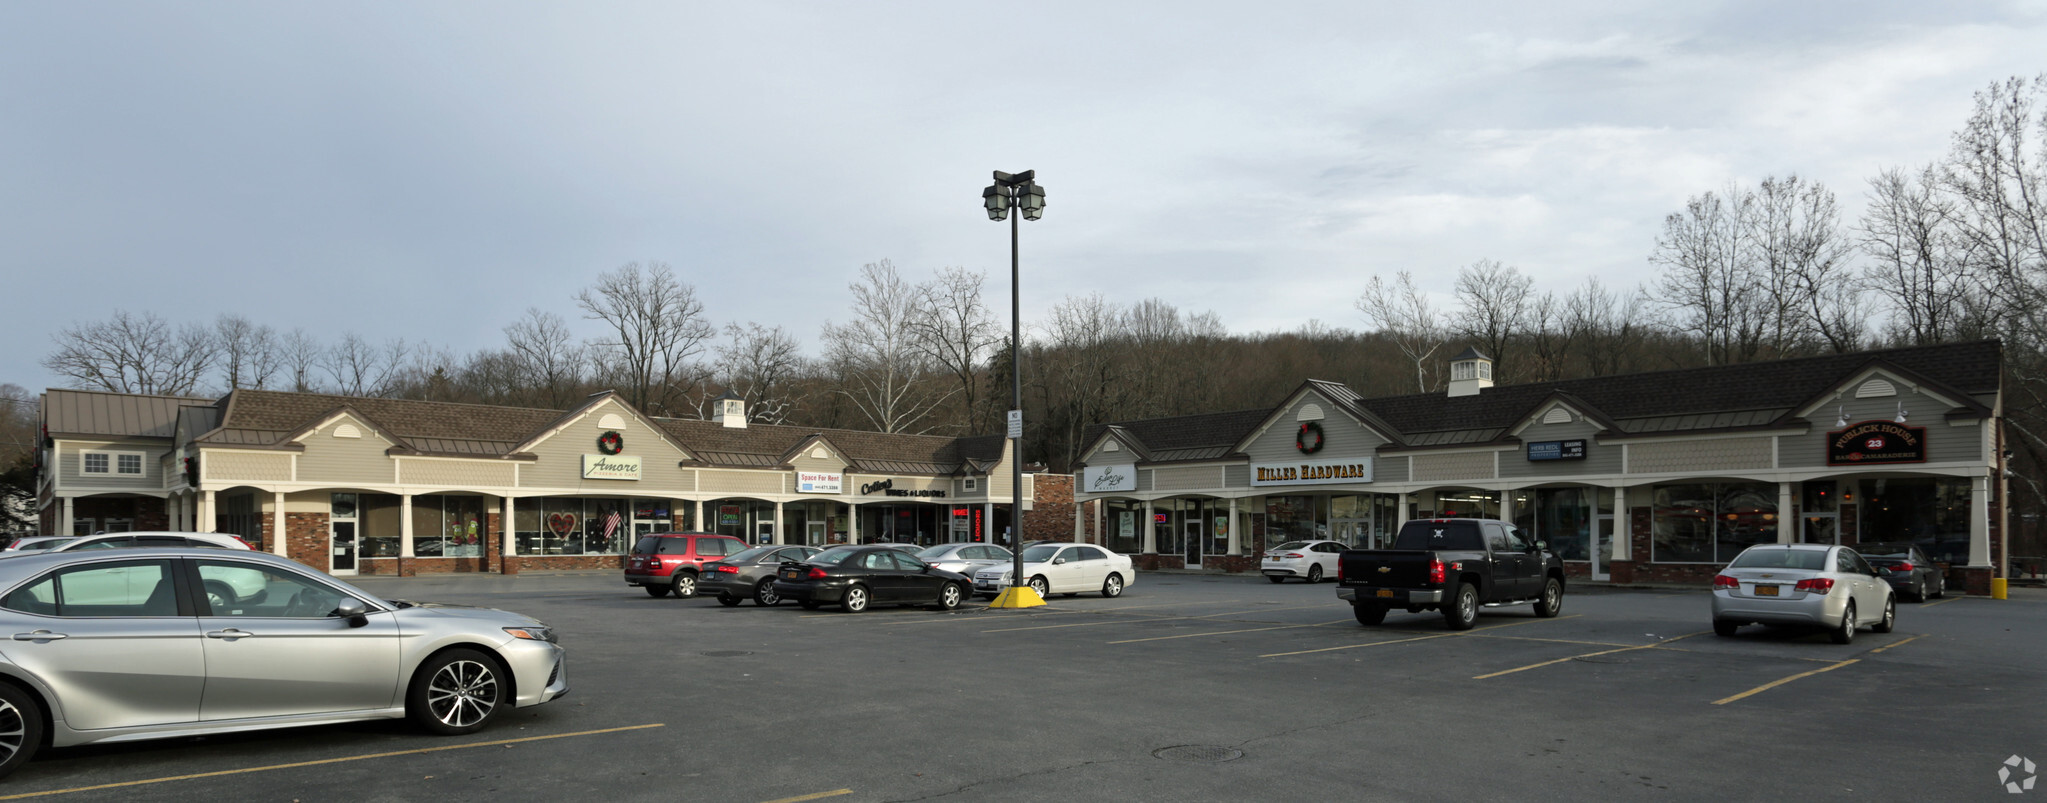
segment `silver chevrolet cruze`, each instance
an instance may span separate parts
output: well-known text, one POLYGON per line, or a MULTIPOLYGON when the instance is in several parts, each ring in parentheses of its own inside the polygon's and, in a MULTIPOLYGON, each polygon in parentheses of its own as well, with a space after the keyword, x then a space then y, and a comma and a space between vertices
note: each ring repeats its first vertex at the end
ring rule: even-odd
POLYGON ((284 558, 258 552, 188 548, 91 551, 30 555, 0 561, 0 631, 11 639, 0 643, 0 776, 18 767, 42 747, 131 741, 408 716, 430 733, 461 734, 480 730, 506 708, 540 705, 568 692, 563 651, 549 627, 529 617, 495 609, 385 601, 284 558))
POLYGON ((1850 644, 1858 628, 1867 624, 1877 633, 1890 633, 1895 625, 1895 594, 1886 579, 1890 570, 1872 566, 1852 548, 1815 544, 1767 544, 1751 546, 1741 553, 1713 579, 1712 620, 1717 635, 1733 637, 1740 626, 1754 623, 1825 628, 1835 643, 1850 644))

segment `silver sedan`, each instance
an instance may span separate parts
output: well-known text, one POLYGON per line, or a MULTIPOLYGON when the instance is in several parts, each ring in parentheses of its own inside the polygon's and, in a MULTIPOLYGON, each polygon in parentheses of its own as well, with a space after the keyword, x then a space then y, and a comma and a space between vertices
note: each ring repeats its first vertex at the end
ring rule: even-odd
POLYGON ((563 651, 549 627, 529 617, 495 609, 389 602, 285 559, 259 552, 182 548, 91 551, 28 555, 0 562, 0 633, 9 634, 0 657, 0 776, 18 767, 44 745, 57 747, 390 718, 410 718, 429 733, 464 734, 482 729, 505 709, 543 704, 568 692, 563 651))
POLYGON ((917 553, 917 557, 936 568, 961 574, 971 577, 981 568, 1010 564, 1013 559, 1012 552, 1000 546, 971 542, 943 544, 927 548, 917 553))
POLYGON ((1890 633, 1895 623, 1895 595, 1884 577, 1889 571, 1873 567, 1851 548, 1816 544, 1763 544, 1744 549, 1713 581, 1712 618, 1717 635, 1732 636, 1740 626, 1753 623, 1827 628, 1834 643, 1850 644, 1858 627, 1869 624, 1875 633, 1890 633))

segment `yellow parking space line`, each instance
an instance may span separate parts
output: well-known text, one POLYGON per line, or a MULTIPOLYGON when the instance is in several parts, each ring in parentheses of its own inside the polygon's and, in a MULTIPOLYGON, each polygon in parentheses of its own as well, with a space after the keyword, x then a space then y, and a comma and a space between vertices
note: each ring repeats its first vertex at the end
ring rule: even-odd
POLYGON ((1281 657, 1325 652, 1418 641, 1447 638, 1457 634, 1446 633, 1403 639, 1398 639, 1375 642, 1359 643, 1307 650, 1259 655, 1259 658, 1281 657))
POLYGON ((1871 650, 1867 654, 1871 655, 1883 652, 1887 650, 1899 647, 1924 637, 1924 635, 1916 635, 1897 642, 1871 650))
POLYGON ((378 753, 192 774, 0 796, 0 800, 13 800, 146 785, 203 778, 225 776, 408 755, 413 755, 480 747, 495 746, 664 727, 665 723, 649 724, 509 739, 378 753))
POLYGON ((1295 629, 1313 627, 1320 627, 1352 621, 1351 619, 1342 619, 1323 623, 1266 627, 1226 631, 1218 631, 1124 640, 1106 642, 1110 644, 1121 644, 1211 636, 1288 629, 1295 629))
POLYGON ((1566 620, 1580 618, 1583 614, 1573 614, 1547 618, 1538 618, 1522 621, 1476 628, 1469 631, 1457 632, 1450 635, 1465 636, 1474 636, 1488 631, 1533 624, 1566 620))
POLYGON ((1566 657, 1473 677, 1477 680, 1482 680, 1572 661, 1581 658, 1592 657, 1645 649, 1653 649, 1669 643, 1703 634, 1710 631, 1703 631, 1660 641, 1652 644, 1626 647, 1566 657))
POLYGON ((1754 695, 1799 679, 1830 671, 1859 662, 1860 659, 1847 659, 1822 668, 1796 674, 1786 677, 1720 700, 1714 701, 1712 705, 1722 705, 1741 700, 1754 695))
POLYGON ((1476 634, 1476 637, 1549 643, 1556 643, 1586 646, 1621 647, 1638 646, 1624 643, 1589 641, 1504 635, 1476 634))
POLYGON ((1956 596, 1936 602, 1928 603, 1924 603, 1918 606, 1921 609, 1933 607, 1959 601, 1967 598, 1962 596, 1956 596))
MULTIPOLYGON (((1151 621, 1200 620, 1226 616, 1318 608, 1329 608, 1327 604, 1227 612, 1198 616, 1155 616, 1147 614, 1131 614, 1135 616, 1148 617, 1140 621, 1151 621)), ((1130 620, 1115 620, 1109 621, 994 629, 980 631, 986 633, 1016 632, 1020 631, 1125 624, 1130 620)))
POLYGON ((801 802, 852 794, 853 790, 849 789, 840 789, 825 792, 821 792, 767 801, 764 803, 803 803, 801 802))

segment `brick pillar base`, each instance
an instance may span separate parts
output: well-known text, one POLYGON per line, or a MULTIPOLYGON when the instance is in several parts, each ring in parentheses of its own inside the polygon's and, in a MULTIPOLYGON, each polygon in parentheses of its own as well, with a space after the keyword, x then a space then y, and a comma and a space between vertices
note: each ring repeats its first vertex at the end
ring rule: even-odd
POLYGON ((1993 576, 1993 569, 1986 567, 1980 568, 1963 568, 1959 570, 1963 579, 1964 593, 1973 596, 1988 596, 1991 592, 1991 580, 1993 576))
POLYGON ((1611 561, 1609 567, 1610 581, 1617 584, 1630 584, 1634 582, 1634 561, 1611 561))
POLYGON ((398 576, 403 577, 412 577, 416 575, 415 559, 401 556, 396 559, 398 570, 398 576))
POLYGON ((519 573, 519 558, 512 556, 503 556, 501 562, 501 573, 505 575, 515 575, 519 573))

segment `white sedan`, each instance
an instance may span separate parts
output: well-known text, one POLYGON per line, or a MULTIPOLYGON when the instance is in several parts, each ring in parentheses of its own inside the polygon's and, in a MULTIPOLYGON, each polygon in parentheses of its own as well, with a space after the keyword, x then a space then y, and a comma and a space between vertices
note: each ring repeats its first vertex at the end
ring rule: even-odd
POLYGON ((1327 577, 1334 577, 1337 572, 1337 564, 1340 553, 1348 547, 1341 542, 1325 540, 1287 542, 1268 550, 1263 557, 1260 570, 1272 583, 1280 583, 1290 577, 1302 578, 1309 583, 1316 583, 1327 577))
MULTIPOLYGON (((1052 543, 1027 547, 1022 551, 1023 571, 1027 583, 1041 598, 1056 592, 1070 597, 1083 592, 1099 591, 1104 597, 1116 597, 1136 579, 1131 558, 1092 545, 1052 543)), ((995 595, 1013 583, 1011 562, 978 570, 974 576, 974 589, 977 594, 995 595)))

